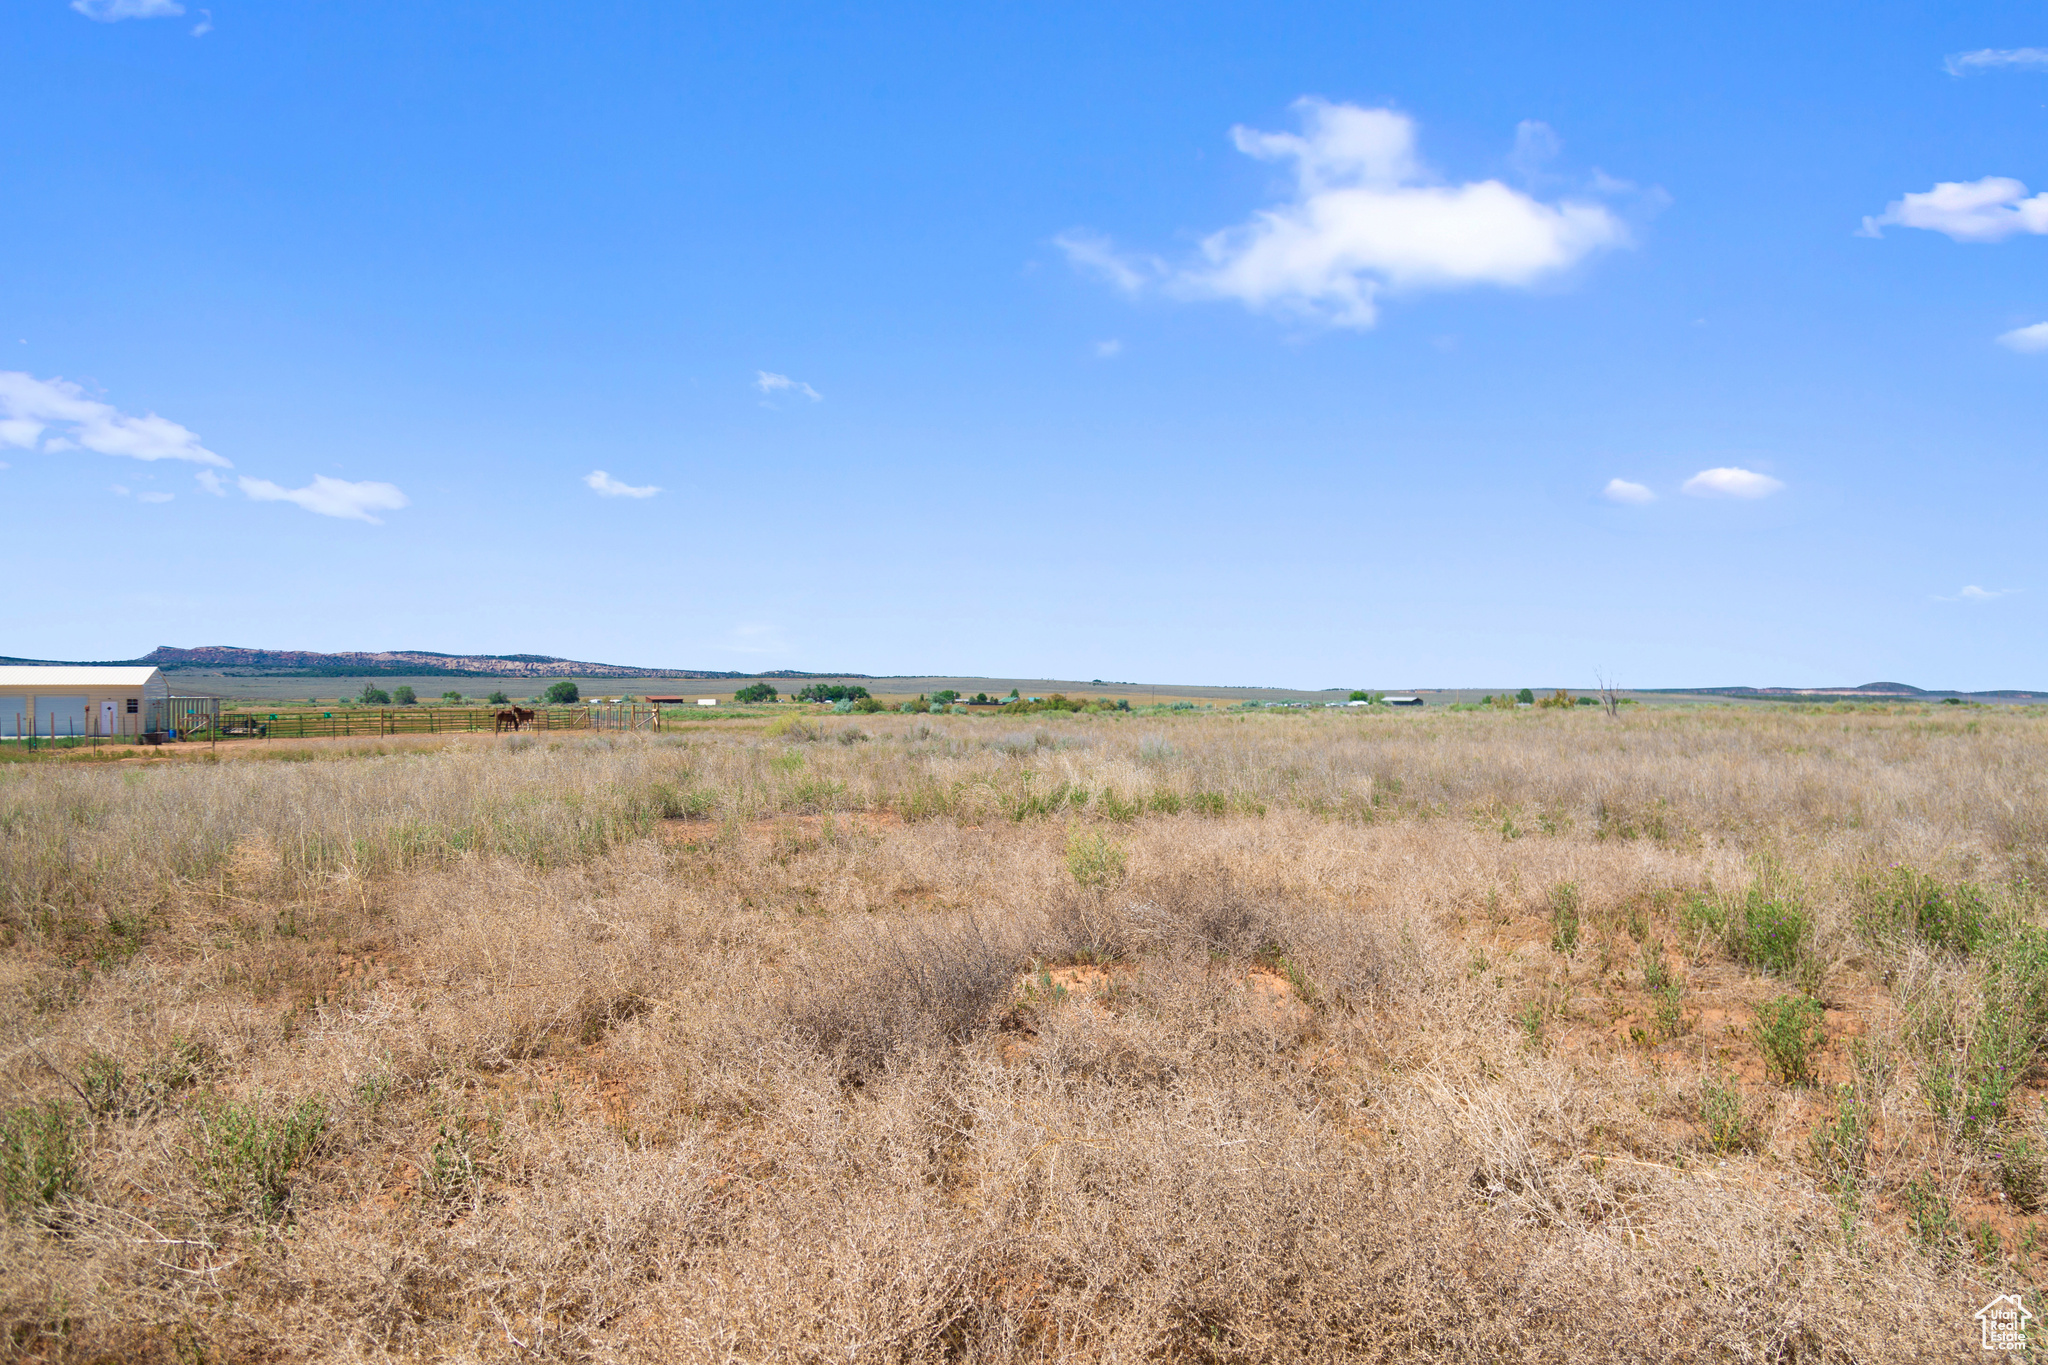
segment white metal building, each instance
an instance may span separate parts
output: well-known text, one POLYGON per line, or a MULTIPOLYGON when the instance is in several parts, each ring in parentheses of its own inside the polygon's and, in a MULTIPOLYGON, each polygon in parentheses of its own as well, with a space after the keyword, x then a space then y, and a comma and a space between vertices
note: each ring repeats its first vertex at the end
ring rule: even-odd
POLYGON ((0 665, 0 738, 11 740, 40 737, 129 736, 164 727, 171 696, 160 670, 149 666, 0 665))

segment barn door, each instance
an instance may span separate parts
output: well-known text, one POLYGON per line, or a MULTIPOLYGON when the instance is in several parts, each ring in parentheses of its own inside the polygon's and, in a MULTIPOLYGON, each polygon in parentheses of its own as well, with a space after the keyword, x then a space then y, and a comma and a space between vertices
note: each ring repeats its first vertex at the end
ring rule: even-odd
POLYGON ((116 732, 116 704, 112 701, 104 701, 101 705, 100 725, 98 733, 103 736, 113 736, 116 732))

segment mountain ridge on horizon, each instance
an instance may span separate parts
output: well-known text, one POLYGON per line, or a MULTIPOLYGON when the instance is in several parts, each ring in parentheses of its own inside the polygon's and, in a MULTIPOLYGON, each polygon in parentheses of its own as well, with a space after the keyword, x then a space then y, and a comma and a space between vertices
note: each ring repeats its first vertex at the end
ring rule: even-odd
MULTIPOLYGON (((600 663, 539 654, 458 654, 426 650, 345 651, 278 650, 231 646, 180 647, 161 645, 143 656, 114 660, 55 660, 0 656, 0 664, 40 666, 153 666, 167 671, 206 670, 234 676, 312 677, 427 676, 743 679, 747 678, 872 679, 879 675, 849 672, 812 672, 786 669, 759 671, 658 668, 600 663)), ((1921 688, 1900 682, 1879 681, 1853 686, 1792 687, 1743 685, 1622 689, 1643 695, 1754 698, 1978 698, 1994 700, 2048 700, 2048 692, 2019 689, 1962 690, 1921 688)))
POLYGON ((153 666, 167 671, 208 670, 247 676, 310 677, 327 676, 426 675, 520 677, 578 677, 731 679, 753 677, 861 677, 857 674, 814 674, 782 669, 765 673, 677 668, 665 669, 598 663, 537 654, 455 654, 424 650, 344 651, 276 650, 229 646, 175 647, 162 644, 148 654, 128 659, 87 661, 3 658, 0 663, 37 665, 110 666, 153 666))

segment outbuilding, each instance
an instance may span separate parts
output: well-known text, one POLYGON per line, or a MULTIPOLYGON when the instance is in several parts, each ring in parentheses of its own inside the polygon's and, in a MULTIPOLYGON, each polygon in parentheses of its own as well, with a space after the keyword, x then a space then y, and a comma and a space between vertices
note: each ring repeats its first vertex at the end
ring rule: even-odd
POLYGON ((12 740, 40 737, 132 736, 170 728, 171 694, 159 668, 147 666, 0 665, 0 737, 12 740))

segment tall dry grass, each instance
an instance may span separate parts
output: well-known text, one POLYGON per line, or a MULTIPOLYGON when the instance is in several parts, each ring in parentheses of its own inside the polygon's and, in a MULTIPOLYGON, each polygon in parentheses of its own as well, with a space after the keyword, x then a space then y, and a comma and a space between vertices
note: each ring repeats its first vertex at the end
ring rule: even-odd
MULTIPOLYGON (((5 1110, 63 1114, 72 1185, 44 1199, 15 1180, 0 1275, 6 1351, 20 1358, 1011 1360, 1589 1359, 1928 1360, 1970 1353, 1975 1306, 2003 1289, 2034 1294, 2044 1157, 2034 967, 2048 756, 2038 715, 1759 713, 1048 719, 864 718, 781 735, 456 744, 395 754, 312 750, 128 770, 65 762, 0 768, 5 1110), (1759 1005, 1812 992, 1825 1011, 1810 1087, 1775 1080, 1758 1034, 1759 1005)), ((30 1171, 41 1127, 0 1141, 0 1175, 30 1171)))

